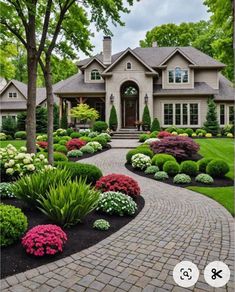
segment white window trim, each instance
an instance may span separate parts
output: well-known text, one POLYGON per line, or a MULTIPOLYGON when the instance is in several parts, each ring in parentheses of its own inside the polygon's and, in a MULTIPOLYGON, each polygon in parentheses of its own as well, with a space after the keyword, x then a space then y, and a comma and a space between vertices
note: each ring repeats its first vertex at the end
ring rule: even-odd
POLYGON ((127 60, 126 66, 126 70, 129 70, 127 71, 132 70, 132 62, 128 61, 127 60), (131 65, 131 68, 127 68, 128 63, 129 64, 131 65))
POLYGON ((173 126, 186 128, 188 127, 193 128, 200 127, 201 123, 201 103, 198 101, 189 101, 191 102, 185 101, 173 101, 175 102, 169 101, 170 102, 165 101, 160 103, 162 104, 162 111, 162 113, 161 111, 162 117, 162 126, 164 127, 168 127, 172 126, 172 125, 164 123, 164 104, 173 104, 173 126), (190 104, 198 104, 198 124, 196 125, 191 125, 190 122, 190 104), (179 125, 175 125, 175 104, 181 104, 181 124, 179 125), (188 104, 187 111, 188 120, 188 124, 187 125, 183 125, 183 104, 188 104))
POLYGON ((188 68, 182 68, 178 66, 175 67, 175 68, 171 68, 167 69, 167 84, 169 85, 173 84, 174 85, 178 85, 189 84, 190 82, 190 69, 188 68), (182 82, 182 78, 181 77, 181 82, 179 83, 175 82, 175 72, 176 68, 179 68, 181 69, 179 70, 187 70, 188 72, 188 82, 182 82), (174 82, 169 82, 169 71, 172 71, 173 69, 173 78, 174 82))
POLYGON ((18 98, 18 93, 16 92, 8 92, 8 98, 13 99, 18 98), (15 97, 13 96, 15 93, 16 96, 15 97), (10 97, 10 93, 12 96, 13 97, 10 97))
POLYGON ((227 124, 230 124, 229 117, 229 108, 232 107, 233 107, 233 111, 234 109, 234 105, 227 105, 227 124))
POLYGON ((90 71, 89 78, 90 76, 89 80, 90 78, 90 81, 95 82, 99 81, 98 82, 102 80, 102 76, 100 75, 100 79, 92 79, 92 77, 91 76, 93 71, 96 71, 100 74, 100 71, 98 69, 94 68, 90 71))
POLYGON ((221 126, 225 126, 226 124, 227 119, 228 121, 227 116, 227 109, 226 104, 222 103, 220 105, 219 103, 218 112, 218 117, 219 125, 221 126), (224 124, 221 124, 220 122, 221 108, 220 109, 221 105, 224 105, 224 124))

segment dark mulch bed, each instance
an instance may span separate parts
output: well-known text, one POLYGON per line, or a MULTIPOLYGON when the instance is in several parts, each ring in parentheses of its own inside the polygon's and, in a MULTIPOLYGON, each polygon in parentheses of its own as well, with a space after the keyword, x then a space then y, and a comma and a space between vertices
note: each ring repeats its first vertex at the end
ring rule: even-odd
POLYGON ((96 155, 111 149, 112 148, 110 144, 108 144, 100 151, 98 151, 92 154, 86 153, 82 155, 84 156, 76 158, 71 157, 70 156, 69 161, 75 161, 73 162, 87 158, 92 157, 96 155))
MULTIPOLYGON (((136 217, 143 208, 145 203, 144 199, 141 196, 136 199, 138 209, 135 216, 126 216, 122 217, 114 215, 110 215, 99 213, 94 211, 85 218, 83 223, 77 225, 69 229, 65 229, 68 239, 63 252, 52 257, 44 257, 40 258, 27 255, 20 242, 20 241, 8 247, 2 248, 1 253, 1 278, 2 278, 34 268, 44 264, 58 260, 78 252, 95 244, 109 236, 117 231, 136 217), (111 226, 109 230, 105 231, 94 230, 92 227, 94 221, 101 218, 108 220, 111 226)), ((41 224, 48 224, 52 223, 47 217, 37 210, 33 210, 24 205, 21 201, 14 199, 6 199, 1 201, 6 204, 10 204, 15 206, 21 208, 25 215, 27 216, 29 224, 28 229, 41 224)))
MULTIPOLYGON (((177 184, 173 183, 173 178, 170 177, 168 180, 164 181, 159 181, 160 182, 168 184, 185 188, 186 187, 190 186, 207 187, 223 187, 232 186, 234 185, 234 181, 232 179, 228 178, 215 178, 213 184, 205 184, 199 183, 195 181, 195 178, 191 177, 191 181, 192 180, 190 184, 177 184)), ((145 174, 144 171, 139 170, 135 169, 129 164, 126 163, 125 166, 127 169, 134 173, 147 178, 153 179, 156 181, 154 178, 154 175, 150 174, 145 174)))

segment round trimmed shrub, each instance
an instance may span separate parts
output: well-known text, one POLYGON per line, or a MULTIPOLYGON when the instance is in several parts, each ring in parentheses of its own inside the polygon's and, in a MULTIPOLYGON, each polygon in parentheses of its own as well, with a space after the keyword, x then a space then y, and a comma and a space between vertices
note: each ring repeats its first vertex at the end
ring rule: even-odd
POLYGON ((75 138, 80 138, 82 135, 78 132, 72 132, 70 135, 70 136, 72 139, 75 138))
POLYGON ((1 183, 0 184, 0 198, 9 198, 14 197, 14 193, 12 189, 12 184, 10 183, 3 182, 1 183))
POLYGON ((155 179, 160 181, 164 181, 168 179, 169 178, 167 173, 163 171, 159 171, 155 173, 154 178, 155 179))
POLYGON ((191 183, 191 179, 189 175, 185 174, 181 173, 183 174, 178 174, 174 177, 173 182, 177 184, 186 184, 191 183))
POLYGON ((94 141, 92 142, 88 142, 87 145, 88 146, 92 147, 95 151, 96 152, 102 150, 102 145, 98 142, 94 141))
POLYGON ((203 158, 201 159, 197 162, 199 171, 203 173, 207 172, 206 171, 206 168, 209 163, 210 162, 214 159, 211 158, 203 158))
POLYGON ((139 153, 149 156, 151 159, 153 156, 153 152, 147 147, 138 147, 138 148, 130 150, 127 152, 126 157, 127 163, 131 164, 129 163, 131 163, 132 156, 139 153))
POLYGON ((191 128, 188 128, 183 131, 187 134, 189 134, 187 135, 191 137, 194 132, 191 128))
POLYGON ((188 160, 183 162, 182 162, 180 166, 180 172, 186 174, 190 176, 196 176, 198 171, 197 163, 193 161, 188 160))
POLYGON ((59 152, 55 152, 53 153, 54 159, 54 161, 68 161, 68 159, 65 154, 59 152))
POLYGON ((152 159, 152 163, 153 165, 157 165, 161 171, 163 169, 163 165, 168 161, 172 161, 176 162, 176 160, 172 155, 166 154, 158 154, 154 155, 152 159))
POLYGON ((229 166, 225 161, 218 159, 214 159, 207 165, 206 169, 206 173, 215 178, 218 177, 218 178, 222 178, 228 173, 230 169, 229 170, 229 166))
POLYGON ((207 138, 212 138, 212 134, 210 133, 206 133, 205 136, 207 138))
POLYGON ((184 129, 180 128, 177 128, 176 130, 177 134, 181 134, 185 133, 184 129))
POLYGON ((78 157, 82 157, 83 156, 83 152, 80 150, 72 150, 67 153, 67 157, 73 157, 77 158, 78 157))
POLYGON ((168 175, 172 177, 179 173, 180 167, 178 163, 174 161, 168 161, 164 163, 163 167, 163 171, 167 173, 168 175))
POLYGON ((26 131, 19 131, 17 132, 16 132, 14 136, 16 138, 14 139, 18 139, 25 140, 26 138, 26 131))
POLYGON ((107 145, 107 141, 105 137, 99 136, 98 136, 94 138, 93 137, 92 141, 100 143, 102 146, 103 147, 105 147, 107 145))
POLYGON ((72 139, 70 136, 64 136, 63 135, 62 140, 64 140, 68 141, 72 139))
MULTIPOLYGON (((86 136, 83 136, 80 138, 79 139, 87 143, 93 141, 93 138, 86 136)), ((83 134, 85 135, 85 133, 83 134)))
POLYGON ((103 219, 100 219, 96 220, 93 224, 93 228, 96 229, 104 231, 102 230, 108 230, 110 227, 110 225, 108 221, 103 219))
POLYGON ((97 181, 96 184, 96 188, 104 192, 110 191, 119 192, 123 193, 131 197, 135 197, 139 195, 140 195, 140 189, 138 183, 134 179, 129 176, 120 174, 111 174, 104 176, 97 181))
POLYGON ((147 167, 145 171, 145 174, 154 174, 159 171, 159 168, 157 166, 153 165, 152 165, 148 167, 147 167))
POLYGON ((98 137, 102 137, 106 139, 107 142, 110 142, 111 140, 111 136, 107 133, 101 133, 98 135, 98 137))
POLYGON ((147 134, 140 134, 139 137, 139 142, 145 142, 149 137, 149 135, 147 134))
POLYGON ((209 175, 204 173, 200 173, 202 174, 197 175, 195 179, 196 182, 199 182, 205 184, 212 184, 214 182, 213 178, 209 175))
POLYGON ((115 214, 120 216, 129 215, 134 215, 137 209, 137 205, 132 198, 120 192, 114 191, 109 191, 101 194, 98 202, 97 211, 101 211, 111 215, 115 214))
POLYGON ((106 122, 102 121, 98 121, 94 123, 93 127, 93 131, 102 132, 107 130, 108 128, 108 124, 106 122))
POLYGON ((60 168, 64 168, 69 170, 71 174, 71 179, 74 180, 79 180, 79 178, 85 179, 86 178, 87 183, 90 183, 95 184, 97 180, 98 180, 102 177, 102 173, 100 169, 96 166, 91 164, 82 163, 74 162, 58 162, 57 165, 60 168))
MULTIPOLYGON (((67 142, 68 141, 64 139, 60 139, 62 140, 59 140, 58 144, 60 145, 64 145, 65 146, 67 142)), ((63 136, 63 138, 64 138, 64 137, 63 136)))
POLYGON ((150 138, 157 138, 157 137, 159 133, 159 131, 155 131, 151 132, 149 139, 150 138))
POLYGON ((66 143, 66 148, 67 146, 68 151, 73 150, 79 149, 86 144, 86 142, 81 140, 82 139, 72 139, 66 143))
POLYGON ((39 225, 30 229, 22 239, 22 244, 28 254, 30 254, 36 256, 54 255, 56 254, 63 251, 64 244, 65 244, 67 240, 67 236, 66 234, 59 226, 51 224, 48 224, 44 225, 39 225))
POLYGON ((138 154, 133 155, 131 159, 132 163, 132 167, 134 168, 138 168, 142 170, 146 168, 151 165, 151 158, 148 156, 140 153, 136 153, 138 154))
POLYGON ((0 228, 1 232, 0 237, 0 246, 4 247, 12 244, 20 238, 26 230, 28 226, 27 218, 21 210, 21 209, 15 207, 11 205, 8 205, 0 204, 0 228))
POLYGON ((0 133, 0 141, 3 141, 7 140, 7 135, 4 133, 0 133))
POLYGON ((80 150, 84 155, 84 153, 93 154, 95 152, 94 148, 88 145, 86 145, 82 147, 81 146, 80 150))
POLYGON ((207 130, 201 129, 197 129, 196 132, 197 135, 200 136, 205 136, 207 132, 205 131, 207 130), (202 135, 199 135, 200 134, 202 135))
POLYGON ((68 150, 67 150, 66 146, 62 145, 59 145, 54 149, 58 152, 62 152, 61 153, 67 154, 68 150))
POLYGON ((54 144, 58 144, 59 140, 60 142, 60 137, 56 136, 54 137, 53 138, 53 142, 54 144))

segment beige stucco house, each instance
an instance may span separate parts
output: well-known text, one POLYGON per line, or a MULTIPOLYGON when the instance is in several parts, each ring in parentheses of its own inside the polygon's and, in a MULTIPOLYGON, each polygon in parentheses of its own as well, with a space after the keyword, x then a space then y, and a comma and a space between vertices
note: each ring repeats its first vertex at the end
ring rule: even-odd
POLYGON ((110 37, 104 37, 103 44, 103 52, 93 57, 80 61, 78 65, 80 72, 64 81, 63 85, 53 92, 60 98, 61 113, 68 114, 69 109, 79 103, 86 103, 95 108, 100 112, 101 119, 108 121, 110 113, 111 106, 115 105, 118 117, 118 128, 135 128, 135 121, 142 119, 143 108, 147 103, 152 118, 157 117, 162 127, 173 125, 180 127, 186 127, 197 128, 203 126, 206 117, 208 97, 213 97, 217 105, 218 118, 221 126, 233 122, 234 92, 232 85, 220 72, 225 65, 196 49, 192 47, 159 47, 127 49, 119 53, 112 55, 112 42, 110 37))

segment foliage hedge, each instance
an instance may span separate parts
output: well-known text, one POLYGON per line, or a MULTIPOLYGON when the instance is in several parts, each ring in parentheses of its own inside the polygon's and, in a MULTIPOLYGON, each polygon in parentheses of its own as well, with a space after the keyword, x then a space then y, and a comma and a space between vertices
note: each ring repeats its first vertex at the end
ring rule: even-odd
POLYGON ((25 140, 26 138, 26 131, 19 131, 17 132, 16 132, 14 136, 16 138, 14 139, 18 139, 25 140))

